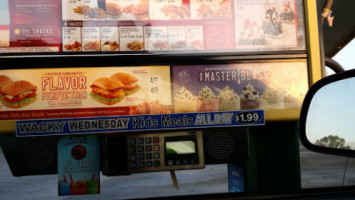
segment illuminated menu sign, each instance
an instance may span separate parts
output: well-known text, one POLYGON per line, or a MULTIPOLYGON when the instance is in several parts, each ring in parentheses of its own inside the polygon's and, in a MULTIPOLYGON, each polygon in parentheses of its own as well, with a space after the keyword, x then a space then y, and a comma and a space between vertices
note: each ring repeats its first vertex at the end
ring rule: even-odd
POLYGON ((35 1, 21 0, 11 0, 0 6, 5 14, 0 23, 0 53, 17 52, 92 52, 131 53, 136 51, 145 52, 170 52, 175 53, 198 52, 230 52, 263 51, 305 50, 304 32, 303 1, 299 0, 209 0, 75 0, 39 0, 35 1))

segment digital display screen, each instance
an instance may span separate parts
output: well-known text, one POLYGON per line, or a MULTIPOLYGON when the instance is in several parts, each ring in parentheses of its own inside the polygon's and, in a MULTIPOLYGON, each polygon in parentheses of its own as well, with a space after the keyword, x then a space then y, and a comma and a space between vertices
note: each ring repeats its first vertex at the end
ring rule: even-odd
POLYGON ((195 142, 190 140, 188 141, 167 141, 166 144, 166 154, 169 155, 173 155, 188 154, 192 154, 196 153, 195 144, 195 142))

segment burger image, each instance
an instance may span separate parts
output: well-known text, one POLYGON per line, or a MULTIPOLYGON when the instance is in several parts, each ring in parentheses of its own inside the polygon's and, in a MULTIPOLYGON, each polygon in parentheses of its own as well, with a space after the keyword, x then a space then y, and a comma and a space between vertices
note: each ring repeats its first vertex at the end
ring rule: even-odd
POLYGON ((134 7, 133 7, 132 11, 132 15, 133 15, 138 19, 147 19, 148 17, 148 4, 146 3, 141 3, 139 4, 134 7))
POLYGON ((113 75, 110 77, 121 82, 125 85, 123 87, 125 95, 127 96, 139 90, 140 86, 137 83, 138 79, 132 75, 127 73, 117 73, 113 75))
MULTIPOLYGON (((12 83, 14 82, 8 77, 4 75, 0 75, 0 89, 1 91, 1 88, 7 84, 12 83)), ((0 96, 0 98, 2 94, 0 91, 0 96)))
POLYGON ((21 81, 17 81, 4 85, 1 89, 1 95, 2 93, 1 101, 3 105, 11 108, 21 108, 33 102, 37 99, 37 95, 36 93, 37 87, 30 83, 30 82, 23 80, 19 80, 21 81))
POLYGON ((124 87, 123 83, 117 80, 112 78, 108 78, 104 77, 105 78, 100 78, 94 81, 92 85, 90 86, 92 90, 93 91, 89 94, 93 99, 104 104, 108 105, 112 105, 117 103, 123 99, 125 95, 123 91, 123 87, 124 87))
POLYGON ((106 3, 106 14, 112 17, 116 17, 120 15, 122 13, 121 8, 121 6, 117 4, 113 3, 106 3))

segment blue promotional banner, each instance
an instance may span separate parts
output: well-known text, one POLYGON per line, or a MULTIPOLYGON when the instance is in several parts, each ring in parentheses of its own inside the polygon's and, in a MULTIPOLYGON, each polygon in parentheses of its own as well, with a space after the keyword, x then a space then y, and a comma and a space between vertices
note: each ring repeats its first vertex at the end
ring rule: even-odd
POLYGON ((24 120, 16 122, 16 135, 19 136, 61 135, 95 133, 116 132, 131 131, 154 130, 184 129, 193 128, 221 127, 236 126, 249 126, 264 125, 265 123, 264 110, 250 110, 248 111, 213 112, 174 114, 152 115, 122 116, 112 117, 88 118, 53 119, 45 120, 24 120))

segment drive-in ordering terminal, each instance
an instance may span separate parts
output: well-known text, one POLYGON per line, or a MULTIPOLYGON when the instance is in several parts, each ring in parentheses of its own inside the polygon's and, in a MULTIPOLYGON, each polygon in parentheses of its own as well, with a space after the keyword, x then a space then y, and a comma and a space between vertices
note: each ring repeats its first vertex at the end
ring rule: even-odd
POLYGON ((132 172, 161 171, 165 170, 186 169, 204 168, 205 165, 204 160, 202 136, 202 132, 199 131, 195 132, 182 132, 166 133, 144 134, 136 134, 127 136, 128 152, 129 153, 128 160, 128 170, 132 172))

